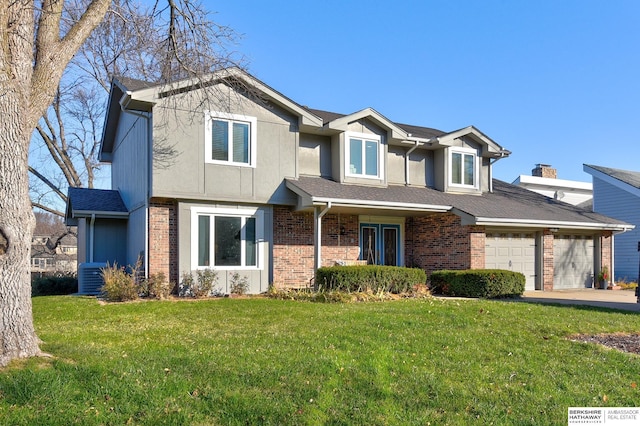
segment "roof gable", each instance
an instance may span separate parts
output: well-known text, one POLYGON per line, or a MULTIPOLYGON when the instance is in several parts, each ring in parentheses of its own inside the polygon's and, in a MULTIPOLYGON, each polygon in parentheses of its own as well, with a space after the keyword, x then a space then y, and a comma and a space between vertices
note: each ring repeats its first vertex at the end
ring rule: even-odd
POLYGON ((635 196, 640 197, 640 172, 631 171, 606 167, 593 165, 583 164, 583 170, 587 173, 614 186, 635 196))

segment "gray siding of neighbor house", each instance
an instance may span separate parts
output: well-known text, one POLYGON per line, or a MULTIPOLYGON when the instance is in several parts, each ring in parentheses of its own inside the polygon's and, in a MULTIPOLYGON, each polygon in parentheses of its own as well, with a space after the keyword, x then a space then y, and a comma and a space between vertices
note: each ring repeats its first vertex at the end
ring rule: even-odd
POLYGON ((145 203, 148 186, 148 119, 131 113, 122 113, 118 124, 113 151, 113 159, 111 167, 111 173, 112 189, 119 190, 124 203, 129 211, 145 203))
POLYGON ((594 177, 593 182, 593 211, 636 225, 636 229, 614 236, 614 265, 615 279, 638 280, 638 256, 637 245, 640 240, 640 198, 630 193, 594 177))
MULTIPOLYGON (((247 276, 250 286, 249 293, 256 294, 267 291, 273 273, 271 256, 273 237, 273 209, 267 205, 260 208, 264 215, 264 233, 262 257, 259 261, 261 270, 241 269, 237 270, 233 269, 228 270, 212 267, 218 274, 217 286, 225 293, 229 293, 230 279, 234 272, 238 272, 241 276, 247 276)), ((223 208, 228 209, 248 207, 244 205, 235 205, 215 203, 208 204, 200 203, 185 203, 178 204, 178 216, 179 240, 178 244, 179 250, 179 276, 181 282, 183 274, 192 272, 192 255, 191 251, 192 219, 191 207, 198 207, 223 208)))
POLYGON ((295 204, 295 198, 282 184, 284 177, 297 177, 298 136, 297 119, 275 105, 260 105, 229 90, 226 86, 218 85, 221 92, 229 92, 227 97, 233 105, 229 106, 211 105, 207 107, 192 107, 188 98, 175 96, 161 101, 153 110, 162 113, 162 118, 155 117, 154 122, 163 124, 154 126, 154 144, 170 148, 174 153, 162 164, 154 158, 152 196, 185 199, 199 199, 217 201, 286 204, 295 204), (205 157, 205 110, 244 115, 257 118, 256 167, 207 163, 205 157))

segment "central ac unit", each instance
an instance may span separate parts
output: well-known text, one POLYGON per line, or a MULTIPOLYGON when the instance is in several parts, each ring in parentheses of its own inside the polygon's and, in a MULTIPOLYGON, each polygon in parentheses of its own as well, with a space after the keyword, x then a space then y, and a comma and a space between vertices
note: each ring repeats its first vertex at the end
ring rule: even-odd
POLYGON ((101 263, 96 262, 92 263, 81 263, 78 267, 78 286, 79 288, 78 293, 82 295, 96 295, 100 293, 100 290, 104 283, 102 273, 102 269, 106 267, 107 263, 101 263))

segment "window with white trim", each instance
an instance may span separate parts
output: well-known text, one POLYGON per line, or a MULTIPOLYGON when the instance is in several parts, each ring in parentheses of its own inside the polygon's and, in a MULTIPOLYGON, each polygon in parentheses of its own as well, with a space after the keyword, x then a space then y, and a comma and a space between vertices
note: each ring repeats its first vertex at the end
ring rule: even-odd
POLYGON ((263 216, 261 211, 254 209, 239 209, 192 208, 192 265, 194 269, 203 268, 230 269, 260 269, 261 237, 263 233, 263 216))
POLYGON ((473 188, 477 188, 477 155, 476 150, 459 148, 450 150, 449 161, 450 162, 449 167, 450 175, 449 184, 452 186, 456 186, 473 188))
POLYGON ((206 162, 228 164, 255 167, 256 151, 257 118, 253 117, 241 115, 215 112, 205 112, 205 148, 206 162))
POLYGON ((346 144, 345 142, 346 150, 345 154, 346 174, 348 176, 382 179, 382 145, 380 135, 353 133, 347 133, 345 136, 346 144))

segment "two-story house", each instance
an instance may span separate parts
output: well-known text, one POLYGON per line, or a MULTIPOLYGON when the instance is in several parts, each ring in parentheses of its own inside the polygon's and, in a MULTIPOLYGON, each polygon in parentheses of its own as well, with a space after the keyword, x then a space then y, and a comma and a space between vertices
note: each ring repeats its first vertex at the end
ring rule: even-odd
POLYGON ((376 264, 418 266, 429 272, 440 269, 501 268, 524 272, 529 290, 589 286, 601 265, 610 265, 612 233, 628 230, 629 225, 493 179, 492 165, 511 153, 473 126, 449 132, 393 122, 371 107, 347 115, 303 107, 240 69, 228 69, 211 75, 206 87, 215 89, 216 96, 202 96, 201 82, 186 80, 162 86, 124 78, 113 79, 100 154, 101 161, 111 163, 112 191, 70 189, 66 220, 79 225, 79 262, 114 262, 132 264, 141 257, 147 274, 163 272, 175 283, 184 273, 207 267, 218 270, 221 290, 228 291, 228 279, 235 271, 249 278, 252 293, 267 291, 268 285, 298 287, 310 284, 317 267, 358 260, 376 264))

